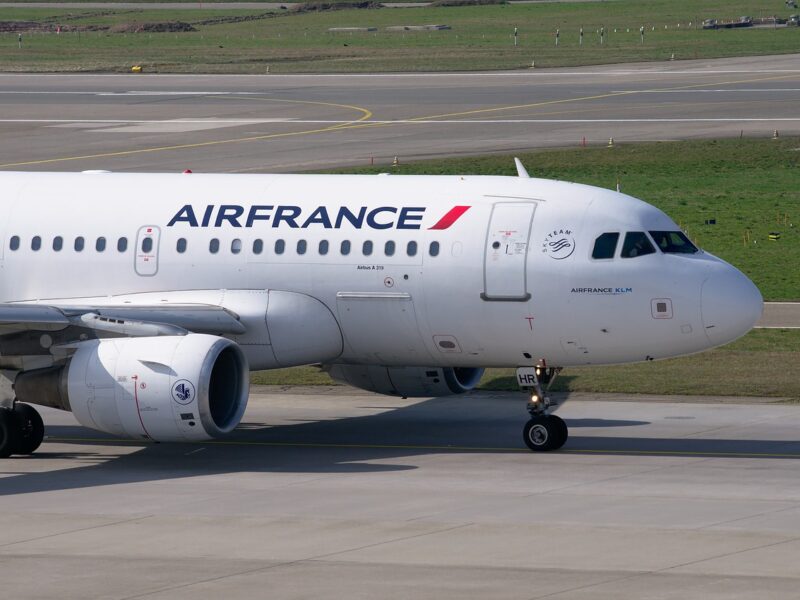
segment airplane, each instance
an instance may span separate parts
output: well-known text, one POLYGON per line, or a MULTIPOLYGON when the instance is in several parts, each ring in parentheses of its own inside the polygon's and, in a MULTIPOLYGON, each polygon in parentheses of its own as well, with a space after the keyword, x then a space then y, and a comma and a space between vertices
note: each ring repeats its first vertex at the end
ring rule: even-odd
POLYGON ((517 176, 281 175, 0 172, 3 197, 0 214, 0 457, 33 453, 43 441, 44 425, 33 404, 71 411, 81 425, 113 435, 142 441, 195 442, 227 435, 241 422, 249 392, 249 371, 315 364, 329 372, 333 380, 378 393, 407 397, 444 396, 473 390, 487 367, 515 367, 530 415, 523 428, 523 441, 533 451, 558 450, 568 439, 568 430, 547 390, 561 368, 649 361, 700 352, 729 342, 747 333, 761 315, 763 303, 757 287, 735 267, 698 248, 665 213, 642 201, 615 191, 569 182, 531 178, 517 159, 517 176))

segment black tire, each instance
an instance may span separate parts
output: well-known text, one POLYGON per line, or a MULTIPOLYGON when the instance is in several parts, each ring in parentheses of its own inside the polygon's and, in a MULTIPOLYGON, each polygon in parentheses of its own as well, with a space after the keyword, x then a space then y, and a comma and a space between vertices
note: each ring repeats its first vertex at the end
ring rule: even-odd
POLYGON ((17 430, 16 435, 14 454, 23 454, 27 455, 31 454, 39 447, 43 440, 44 436, 44 425, 40 414, 31 405, 20 403, 16 403, 14 410, 14 415, 16 419, 17 430))
POLYGON ((0 458, 6 458, 15 452, 18 430, 17 421, 14 414, 10 409, 4 408, 0 408, 0 458))
POLYGON ((561 418, 556 415, 550 415, 549 418, 552 421, 557 433, 554 445, 551 449, 556 450, 561 448, 566 442, 569 436, 567 424, 561 418))
POLYGON ((528 448, 533 451, 540 452, 555 450, 561 448, 567 440, 568 434, 568 430, 565 422, 560 417, 554 416, 541 416, 531 418, 525 425, 523 429, 523 439, 528 448))

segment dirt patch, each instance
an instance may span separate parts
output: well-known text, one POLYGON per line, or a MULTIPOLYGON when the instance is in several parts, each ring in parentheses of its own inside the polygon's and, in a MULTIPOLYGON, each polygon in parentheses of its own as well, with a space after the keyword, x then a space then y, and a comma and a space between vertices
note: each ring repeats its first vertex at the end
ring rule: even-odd
POLYGON ((273 18, 282 13, 270 12, 265 12, 252 15, 236 16, 222 16, 210 19, 195 21, 192 22, 193 25, 206 26, 247 22, 273 18))
POLYGON ((127 23, 115 25, 106 29, 112 33, 138 33, 142 32, 155 33, 168 33, 191 32, 198 31, 189 23, 177 21, 171 22, 141 23, 127 23))
POLYGON ((431 4, 431 6, 440 7, 449 7, 470 6, 485 5, 508 4, 508 0, 434 0, 431 4))
POLYGON ((196 31, 192 24, 178 21, 147 23, 124 23, 111 26, 103 25, 89 25, 81 26, 66 24, 59 24, 51 22, 23 21, 0 21, 0 33, 47 33, 92 32, 105 31, 111 33, 132 33, 147 32, 154 33, 191 32, 196 31))
POLYGON ((306 2, 295 7, 292 12, 300 13, 309 12, 317 12, 341 10, 356 9, 374 9, 383 8, 379 2, 369 0, 360 2, 341 2, 337 3, 323 2, 306 2))
POLYGON ((25 21, 0 21, 0 33, 19 32, 37 32, 54 30, 56 26, 52 25, 37 22, 25 21))

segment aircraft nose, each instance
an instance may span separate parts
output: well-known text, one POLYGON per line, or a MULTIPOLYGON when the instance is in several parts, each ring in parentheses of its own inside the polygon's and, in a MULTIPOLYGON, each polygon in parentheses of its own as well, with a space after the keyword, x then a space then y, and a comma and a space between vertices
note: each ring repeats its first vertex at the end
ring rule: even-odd
POLYGON ((757 287, 742 273, 730 265, 725 265, 725 270, 714 272, 701 286, 701 301, 702 317, 707 337, 713 345, 720 345, 735 340, 749 331, 761 316, 763 309, 763 299, 757 287))

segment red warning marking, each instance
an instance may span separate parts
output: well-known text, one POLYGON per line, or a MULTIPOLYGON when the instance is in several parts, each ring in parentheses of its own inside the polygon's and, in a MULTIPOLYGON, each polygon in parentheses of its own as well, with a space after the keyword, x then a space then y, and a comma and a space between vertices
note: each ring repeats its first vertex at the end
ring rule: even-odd
POLYGON ((442 230, 447 229, 455 223, 471 206, 455 206, 442 217, 436 224, 429 228, 431 230, 442 230))
POLYGON ((142 419, 138 396, 137 383, 139 378, 138 375, 135 375, 131 378, 134 382, 133 390, 134 394, 134 398, 138 417, 143 431, 146 437, 152 439, 147 430, 144 424, 142 419))

